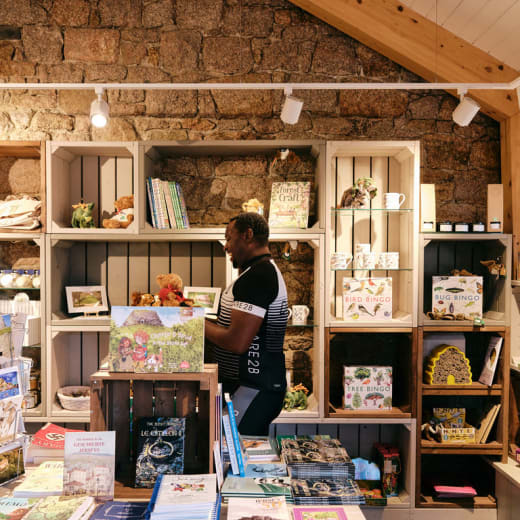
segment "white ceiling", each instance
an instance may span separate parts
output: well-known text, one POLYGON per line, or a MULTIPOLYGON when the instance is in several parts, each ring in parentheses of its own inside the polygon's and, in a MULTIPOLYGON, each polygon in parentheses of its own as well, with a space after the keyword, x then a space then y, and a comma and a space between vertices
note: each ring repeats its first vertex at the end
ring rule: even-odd
POLYGON ((520 71, 520 0, 400 0, 404 4, 416 12, 505 63, 511 67, 520 71))

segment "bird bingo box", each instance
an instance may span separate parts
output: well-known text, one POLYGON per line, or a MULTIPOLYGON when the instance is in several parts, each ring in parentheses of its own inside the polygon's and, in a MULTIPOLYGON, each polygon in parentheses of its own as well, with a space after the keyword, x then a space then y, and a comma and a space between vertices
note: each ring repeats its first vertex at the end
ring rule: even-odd
POLYGON ((345 321, 367 321, 392 320, 392 278, 388 277, 370 278, 349 278, 345 277, 343 280, 343 317, 345 321))

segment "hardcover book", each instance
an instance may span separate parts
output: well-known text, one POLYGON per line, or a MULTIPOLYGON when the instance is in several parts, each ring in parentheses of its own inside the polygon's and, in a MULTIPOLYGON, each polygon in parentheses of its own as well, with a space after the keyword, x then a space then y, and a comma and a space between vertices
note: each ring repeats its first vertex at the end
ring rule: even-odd
POLYGON ((111 312, 110 353, 110 370, 116 372, 135 372, 139 373, 154 372, 203 372, 204 324, 205 309, 200 307, 147 307, 113 306, 111 312))
POLYGON ((94 502, 94 497, 86 497, 48 496, 37 503, 24 518, 23 520, 80 520, 94 502))
POLYGON ((392 278, 388 277, 372 278, 355 278, 343 277, 343 319, 346 321, 359 321, 392 320, 392 278))
POLYGON ((266 463, 261 463, 249 462, 245 469, 245 476, 253 478, 270 477, 274 478, 287 476, 287 468, 285 464, 272 462, 266 463))
POLYGON ((388 366, 344 366, 344 409, 355 410, 392 409, 392 367, 388 366))
POLYGON ((150 488, 154 486, 159 474, 182 474, 184 469, 185 418, 161 417, 140 418, 137 423, 137 449, 135 485, 139 487, 150 488))
POLYGON ((492 385, 501 350, 503 339, 502 337, 491 337, 489 343, 488 349, 485 357, 484 364, 479 380, 480 383, 490 386, 492 385))
POLYGON ((115 431, 103 432, 66 432, 65 437, 64 470, 63 475, 63 495, 89 495, 104 500, 113 499, 114 491, 115 457, 115 431))
POLYGON ((270 207, 269 214, 269 226, 272 228, 307 228, 309 211, 309 206, 310 190, 311 186, 310 182, 274 182, 272 186, 270 207))
POLYGON ((81 430, 68 429, 52 423, 47 423, 32 436, 31 442, 27 450, 26 458, 28 463, 38 463, 47 460, 63 460, 64 456, 65 432, 79 431, 81 430))
POLYGON ((301 507, 299 508, 294 508, 293 511, 294 520, 348 520, 343 508, 339 507, 301 507))
POLYGON ((88 520, 145 520, 148 503, 146 502, 135 502, 113 501, 108 501, 100 506, 88 520))
POLYGON ((0 520, 20 520, 24 515, 28 513, 33 506, 40 500, 36 498, 26 498, 4 497, 0 499, 0 520))
POLYGON ((61 495, 63 490, 63 471, 64 465, 63 461, 49 461, 41 464, 37 467, 27 472, 25 477, 21 484, 13 490, 13 497, 42 497, 54 495, 61 495))
POLYGON ((289 477, 269 478, 227 477, 222 488, 222 495, 227 498, 234 496, 256 498, 272 496, 285 496, 289 501, 291 498, 291 480, 289 477))
POLYGON ((473 320, 476 318, 482 318, 483 292, 483 278, 480 276, 432 276, 432 311, 446 314, 459 315, 463 316, 467 320, 473 320))

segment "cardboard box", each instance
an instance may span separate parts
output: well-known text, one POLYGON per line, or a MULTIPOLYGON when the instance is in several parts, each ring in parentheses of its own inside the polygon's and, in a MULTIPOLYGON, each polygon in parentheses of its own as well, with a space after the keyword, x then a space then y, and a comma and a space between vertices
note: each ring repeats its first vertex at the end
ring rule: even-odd
POLYGON ((465 319, 470 320, 477 318, 482 318, 483 290, 483 277, 479 276, 432 276, 432 310, 454 315, 463 314, 465 319))
POLYGON ((362 278, 358 279, 345 277, 343 280, 343 319, 346 321, 359 321, 392 320, 392 278, 388 277, 372 278, 362 278))
POLYGON ((388 366, 344 366, 344 409, 359 410, 392 409, 392 367, 388 366))

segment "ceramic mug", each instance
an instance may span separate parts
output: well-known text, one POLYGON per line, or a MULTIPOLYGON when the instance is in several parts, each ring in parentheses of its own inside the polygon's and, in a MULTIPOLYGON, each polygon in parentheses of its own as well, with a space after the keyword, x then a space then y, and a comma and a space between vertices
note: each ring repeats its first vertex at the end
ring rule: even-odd
POLYGON ((387 253, 386 254, 386 268, 391 269, 398 269, 399 267, 399 252, 389 252, 387 253))
POLYGON ((374 252, 370 252, 366 253, 363 253, 362 260, 362 268, 367 269, 375 269, 377 260, 378 258, 378 254, 374 252))
POLYGON ((310 311, 308 306, 304 305, 293 305, 289 310, 289 318, 292 318, 292 325, 306 325, 307 321, 310 311))
POLYGON ((354 267, 358 269, 365 269, 364 260, 364 254, 370 253, 371 245, 367 243, 359 243, 355 244, 354 251, 354 267))
POLYGON ((407 197, 402 193, 384 193, 384 201, 385 209, 399 209, 402 205, 407 197))
POLYGON ((353 256, 343 252, 336 252, 331 254, 331 269, 336 270, 347 269, 353 259, 353 256))

